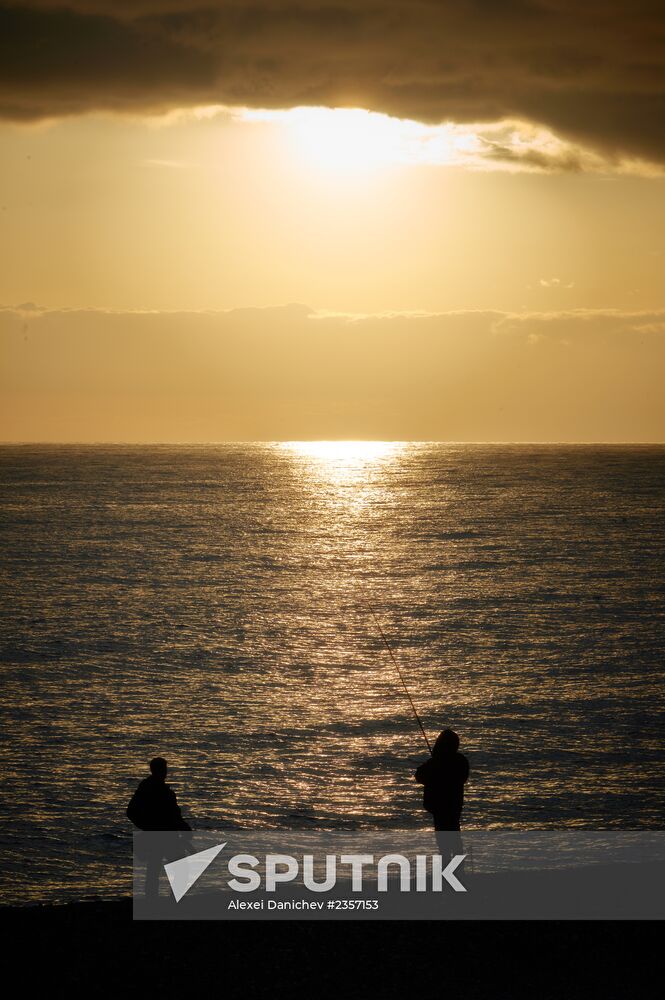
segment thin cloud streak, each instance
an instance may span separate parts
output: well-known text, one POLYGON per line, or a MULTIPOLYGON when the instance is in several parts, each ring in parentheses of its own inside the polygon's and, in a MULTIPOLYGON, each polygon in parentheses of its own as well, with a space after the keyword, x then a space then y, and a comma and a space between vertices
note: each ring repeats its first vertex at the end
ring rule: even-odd
POLYGON ((665 409, 661 374, 665 361, 665 311, 635 312, 592 310, 518 314, 489 311, 464 311, 434 314, 343 315, 317 312, 304 306, 207 312, 113 312, 97 310, 44 310, 27 303, 23 308, 0 310, 1 409, 5 440, 180 441, 370 438, 417 440, 665 441, 665 409))

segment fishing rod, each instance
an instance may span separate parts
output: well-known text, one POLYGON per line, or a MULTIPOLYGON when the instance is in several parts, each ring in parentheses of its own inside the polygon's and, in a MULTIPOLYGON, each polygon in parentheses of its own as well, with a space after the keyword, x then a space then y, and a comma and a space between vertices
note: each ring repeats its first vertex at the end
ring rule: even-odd
POLYGON ((395 667, 417 723, 430 753, 432 755, 432 747, 405 681, 402 671, 394 655, 384 631, 372 605, 363 593, 362 600, 372 616, 386 648, 395 667))

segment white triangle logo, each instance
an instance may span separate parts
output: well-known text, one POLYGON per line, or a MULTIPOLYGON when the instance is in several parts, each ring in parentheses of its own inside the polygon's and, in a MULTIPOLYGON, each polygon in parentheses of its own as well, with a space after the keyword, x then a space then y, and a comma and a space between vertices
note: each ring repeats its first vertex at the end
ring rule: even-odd
POLYGON ((225 842, 212 848, 196 853, 166 864, 164 866, 175 900, 179 902, 205 871, 221 850, 225 847, 227 842, 225 842))

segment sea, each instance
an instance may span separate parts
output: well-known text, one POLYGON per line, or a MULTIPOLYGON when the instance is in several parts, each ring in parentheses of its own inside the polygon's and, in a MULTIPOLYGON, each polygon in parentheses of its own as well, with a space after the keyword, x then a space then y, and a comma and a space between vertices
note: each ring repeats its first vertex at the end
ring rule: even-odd
POLYGON ((455 728, 471 767, 463 818, 464 828, 482 830, 654 830, 663 827, 664 755, 665 446, 481 445, 371 441, 139 446, 3 446, 0 450, 0 546, 2 567, 0 780, 4 821, 0 834, 1 902, 18 904, 125 895, 131 890, 131 827, 125 815, 128 800, 154 755, 164 756, 184 814, 196 829, 285 830, 418 830, 429 825, 412 772, 429 754, 402 683, 403 678, 430 742, 443 727, 455 728))

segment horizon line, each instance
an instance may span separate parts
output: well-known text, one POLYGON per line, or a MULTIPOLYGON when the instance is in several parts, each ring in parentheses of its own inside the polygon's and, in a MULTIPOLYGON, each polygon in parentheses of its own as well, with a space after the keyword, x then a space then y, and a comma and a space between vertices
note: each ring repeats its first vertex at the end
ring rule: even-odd
POLYGON ((123 440, 0 440, 0 447, 59 447, 71 446, 82 447, 178 447, 265 444, 322 443, 361 443, 370 442, 400 444, 484 445, 529 445, 558 446, 562 445, 577 446, 599 445, 608 446, 651 446, 660 447, 665 446, 665 440, 539 439, 502 439, 480 440, 446 439, 421 439, 366 437, 346 438, 302 437, 304 438, 269 438, 200 440, 143 440, 139 441, 123 440))

